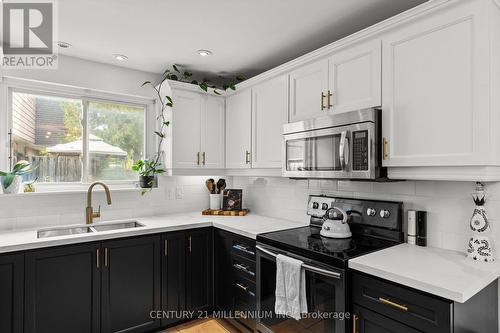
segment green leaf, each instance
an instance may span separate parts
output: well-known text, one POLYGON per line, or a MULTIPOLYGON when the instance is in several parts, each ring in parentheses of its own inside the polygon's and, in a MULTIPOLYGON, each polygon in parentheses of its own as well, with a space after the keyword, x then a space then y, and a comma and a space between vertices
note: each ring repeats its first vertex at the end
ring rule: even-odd
POLYGON ((178 76, 174 74, 172 74, 171 76, 170 74, 170 79, 176 81, 178 81, 178 76))
POLYGON ((198 85, 198 81, 196 80, 192 80, 191 83, 192 84, 198 85))
POLYGON ((167 100, 171 103, 173 103, 173 101, 171 97, 170 96, 166 96, 166 100, 167 100))
POLYGON ((164 134, 157 131, 153 132, 160 137, 163 138, 165 137, 164 134))
POLYGON ((246 80, 245 76, 241 75, 237 75, 239 76, 236 76, 236 80, 241 81, 242 81, 246 80))
POLYGON ((214 91, 214 94, 219 95, 221 95, 218 91, 214 89, 213 93, 214 91))
POLYGON ((163 123, 165 126, 169 126, 170 125, 170 121, 167 121, 163 123))
POLYGON ((148 84, 152 84, 151 81, 146 81, 140 86, 144 86, 148 84))
POLYGON ((8 173, 3 179, 3 185, 4 189, 10 188, 9 187, 12 183, 13 182, 16 175, 12 173, 8 173))
POLYGON ((226 90, 230 87, 226 84, 224 85, 223 86, 223 90, 226 90))
POLYGON ((203 91, 207 92, 208 90, 208 85, 205 83, 200 83, 199 86, 203 91))
POLYGON ((4 177, 5 176, 8 174, 5 172, 0 171, 0 176, 4 177))
POLYGON ((175 65, 172 66, 175 71, 179 73, 180 73, 179 69, 178 69, 177 65, 173 64, 175 65))
POLYGON ((192 76, 192 73, 187 71, 184 72, 184 77, 188 78, 192 76))
POLYGON ((164 104, 168 107, 173 107, 173 103, 169 103, 171 102, 164 104))
POLYGON ((232 82, 229 86, 230 89, 232 90, 236 90, 236 88, 234 84, 232 82))

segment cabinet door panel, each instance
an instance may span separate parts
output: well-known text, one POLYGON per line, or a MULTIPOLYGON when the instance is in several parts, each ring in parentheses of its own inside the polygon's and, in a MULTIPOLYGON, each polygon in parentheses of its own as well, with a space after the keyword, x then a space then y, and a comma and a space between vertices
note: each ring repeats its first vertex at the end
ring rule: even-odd
POLYGON ((186 310, 186 305, 185 300, 186 296, 185 289, 186 270, 185 263, 186 258, 185 235, 185 231, 175 232, 166 234, 163 238, 163 244, 164 248, 162 266, 162 311, 174 311, 177 313, 167 318, 162 318, 161 326, 166 326, 182 320, 180 312, 186 310))
POLYGON ((160 310, 160 250, 160 236, 138 238, 104 242, 102 246, 104 251, 104 264, 102 272, 102 333, 119 332, 142 332, 156 328, 160 326, 160 321, 152 319, 150 315, 151 311, 160 310))
POLYGON ((197 93, 179 90, 175 90, 173 94, 174 106, 172 118, 172 122, 173 144, 175 148, 172 153, 173 163, 173 168, 198 168, 200 165, 198 155, 201 152, 200 147, 202 124, 201 126, 202 97, 197 93))
POLYGON ((281 168, 282 135, 282 130, 283 124, 287 122, 288 104, 288 76, 284 75, 262 83, 252 88, 252 166, 255 168, 281 168))
POLYGON ((229 311, 233 309, 233 305, 232 280, 231 251, 232 242, 230 234, 221 230, 216 229, 214 233, 214 256, 215 270, 214 274, 215 280, 215 305, 218 310, 229 311))
POLYGON ((223 98, 211 96, 204 96, 204 111, 202 115, 202 131, 201 150, 203 155, 202 164, 205 168, 224 168, 225 142, 225 104, 223 98))
POLYGON ((251 90, 247 89, 227 98, 226 103, 226 168, 251 168, 251 90))
POLYGON ((381 106, 382 65, 381 54, 381 42, 379 39, 355 46, 351 46, 344 50, 336 53, 329 59, 329 67, 330 73, 329 82, 332 95, 331 102, 333 112, 337 113, 378 106, 381 106))
POLYGON ((25 333, 65 333, 69 332, 80 333, 100 332, 100 269, 97 264, 99 244, 91 244, 32 251, 26 254, 25 305, 25 333))
POLYGON ((323 59, 296 69, 290 73, 290 108, 289 121, 293 122, 318 117, 327 113, 326 104, 326 97, 323 102, 325 107, 322 111, 322 100, 321 93, 326 94, 328 89, 328 59, 323 59))
POLYGON ((213 255, 212 228, 188 231, 186 234, 187 246, 187 258, 186 263, 187 267, 186 286, 186 301, 187 309, 193 311, 202 311, 209 310, 213 304, 213 289, 212 285, 213 277, 213 255))
POLYGON ((484 67, 488 64, 487 52, 482 52, 480 45, 485 45, 481 18, 478 13, 478 2, 471 1, 462 3, 447 11, 434 13, 397 29, 383 38, 383 134, 389 141, 388 158, 382 163, 386 166, 434 166, 484 164, 490 144, 488 118, 488 90, 483 88, 488 84, 487 71, 484 67))
POLYGON ((16 254, 14 255, 0 255, 0 332, 11 333, 23 333, 23 311, 24 287, 23 283, 24 279, 24 254, 16 254))
POLYGON ((364 308, 359 306, 353 305, 353 325, 355 325, 352 331, 356 333, 417 333, 421 331, 419 331, 388 318, 381 315, 377 313, 364 308))

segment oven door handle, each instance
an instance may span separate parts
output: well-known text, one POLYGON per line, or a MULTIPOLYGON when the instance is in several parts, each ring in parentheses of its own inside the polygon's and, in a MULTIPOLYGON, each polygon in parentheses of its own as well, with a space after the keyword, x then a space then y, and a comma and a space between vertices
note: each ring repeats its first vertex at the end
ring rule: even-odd
MULTIPOLYGON (((306 264, 303 263, 302 266, 305 270, 322 275, 338 279, 341 279, 342 277, 340 273, 331 271, 317 267, 306 264)), ((258 245, 255 247, 260 251, 275 258, 278 256, 274 253, 258 245)))

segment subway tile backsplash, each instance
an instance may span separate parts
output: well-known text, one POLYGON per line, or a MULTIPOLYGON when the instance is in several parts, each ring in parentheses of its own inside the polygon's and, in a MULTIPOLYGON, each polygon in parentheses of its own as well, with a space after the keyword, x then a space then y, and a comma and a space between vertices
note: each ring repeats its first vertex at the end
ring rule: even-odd
MULTIPOLYGON (((306 211, 307 197, 311 194, 321 194, 340 197, 403 201, 405 212, 405 226, 406 224, 406 212, 411 209, 428 211, 428 246, 464 251, 470 234, 469 223, 474 207, 471 195, 475 187, 473 182, 404 181, 383 183, 371 182, 320 180, 293 180, 281 178, 263 177, 233 177, 233 187, 244 189, 243 199, 244 205, 255 213, 303 222, 307 220, 306 211)), ((497 244, 500 239, 500 205, 500 183, 493 183, 485 185, 489 197, 486 207, 489 218, 492 223, 492 232, 497 244)))

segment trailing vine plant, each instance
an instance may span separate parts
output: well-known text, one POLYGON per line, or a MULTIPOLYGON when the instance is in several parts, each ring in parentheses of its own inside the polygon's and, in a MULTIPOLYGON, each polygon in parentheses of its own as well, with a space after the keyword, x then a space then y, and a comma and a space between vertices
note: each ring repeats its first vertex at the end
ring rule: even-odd
POLYGON ((161 148, 166 136, 166 130, 170 123, 167 119, 166 113, 169 108, 173 108, 174 102, 171 96, 162 96, 162 87, 165 81, 170 80, 188 83, 196 85, 203 91, 208 92, 210 88, 217 95, 221 95, 221 91, 232 90, 236 90, 236 83, 246 80, 243 75, 238 75, 228 80, 224 80, 220 77, 224 84, 218 85, 213 83, 208 78, 196 79, 193 77, 193 73, 186 70, 181 70, 179 65, 172 65, 172 67, 164 71, 157 86, 150 81, 145 81, 141 86, 150 86, 153 90, 156 97, 160 104, 160 111, 156 118, 160 125, 159 129, 153 132, 158 138, 158 142, 156 152, 151 158, 138 160, 134 163, 133 170, 139 172, 141 176, 147 177, 151 177, 150 187, 142 191, 141 196, 153 189, 154 178, 158 175, 165 173, 165 169, 163 168, 161 159, 162 153, 161 148))

